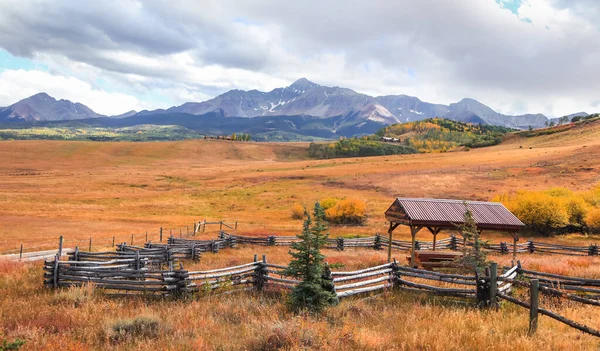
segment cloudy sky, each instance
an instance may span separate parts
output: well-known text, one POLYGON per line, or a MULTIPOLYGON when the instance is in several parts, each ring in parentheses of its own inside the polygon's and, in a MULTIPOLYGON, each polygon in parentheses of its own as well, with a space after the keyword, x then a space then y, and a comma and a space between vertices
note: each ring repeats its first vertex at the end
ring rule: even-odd
POLYGON ((84 103, 99 113, 117 114, 132 110, 163 108, 189 101, 202 101, 231 89, 257 89, 265 91, 288 85, 302 76, 322 85, 337 85, 372 95, 403 94, 416 96, 425 101, 439 103, 455 102, 465 97, 475 98, 500 112, 514 114, 541 112, 549 116, 560 116, 577 111, 600 112, 600 2, 593 0, 393 0, 389 1, 319 0, 289 1, 270 0, 170 1, 144 1, 114 0, 96 1, 2 0, 0 4, 0 106, 6 106, 42 90, 55 97, 84 103))

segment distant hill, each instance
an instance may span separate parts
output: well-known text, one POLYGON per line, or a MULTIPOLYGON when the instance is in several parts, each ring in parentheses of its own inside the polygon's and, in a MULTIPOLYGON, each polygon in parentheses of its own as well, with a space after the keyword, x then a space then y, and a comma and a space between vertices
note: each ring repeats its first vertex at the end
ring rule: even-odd
POLYGON ((28 121, 46 121, 71 120, 103 117, 103 115, 96 113, 88 107, 80 103, 74 103, 68 100, 57 100, 45 93, 40 93, 22 100, 10 106, 0 109, 0 120, 17 122, 28 121))
POLYGON ((443 152, 452 150, 458 147, 481 147, 499 144, 502 140, 503 135, 516 130, 505 127, 458 122, 448 119, 434 118, 424 120, 393 125, 381 129, 369 138, 375 140, 380 139, 401 144, 422 152, 443 152))

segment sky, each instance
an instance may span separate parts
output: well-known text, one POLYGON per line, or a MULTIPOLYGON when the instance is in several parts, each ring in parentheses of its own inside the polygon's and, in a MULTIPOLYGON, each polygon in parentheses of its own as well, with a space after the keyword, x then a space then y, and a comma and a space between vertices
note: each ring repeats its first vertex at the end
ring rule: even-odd
POLYGON ((55 0, 2 0, 0 4, 0 106, 6 106, 38 92, 84 104, 99 113, 112 115, 134 110, 165 108, 191 101, 204 101, 232 89, 268 91, 285 86, 302 77, 323 85, 347 87, 373 96, 399 94, 416 96, 423 101, 448 104, 466 97, 474 98, 500 112, 507 114, 542 113, 552 118, 576 112, 600 112, 600 20, 600 1, 592 0, 390 0, 314 0, 292 1, 264 0, 213 1, 185 0, 158 1, 110 0, 101 1, 55 0))

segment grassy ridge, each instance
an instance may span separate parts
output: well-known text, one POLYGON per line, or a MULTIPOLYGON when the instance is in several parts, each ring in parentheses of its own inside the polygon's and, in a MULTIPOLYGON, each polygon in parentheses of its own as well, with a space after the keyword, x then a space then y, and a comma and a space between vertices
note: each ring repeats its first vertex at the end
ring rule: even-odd
POLYGON ((439 118, 431 118, 424 120, 391 125, 376 132, 373 138, 379 139, 383 137, 387 137, 399 139, 401 143, 418 151, 423 152, 443 152, 452 150, 461 147, 482 147, 496 145, 500 143, 503 135, 514 130, 509 128, 497 126, 473 124, 458 122, 452 120, 439 118))
POLYGON ((169 141, 204 138, 204 134, 180 126, 170 125, 159 126, 157 125, 138 125, 133 127, 113 128, 91 127, 34 127, 18 129, 0 129, 0 140, 69 140, 102 141, 169 141))
POLYGON ((374 134, 360 138, 346 139, 326 144, 311 143, 309 150, 309 156, 317 158, 326 159, 330 158, 374 156, 437 152, 446 152, 462 147, 482 147, 500 144, 503 135, 514 130, 508 128, 496 126, 468 124, 440 118, 426 119, 425 120, 392 125, 381 129, 374 134), (395 142, 380 142, 384 138, 395 139, 395 142))

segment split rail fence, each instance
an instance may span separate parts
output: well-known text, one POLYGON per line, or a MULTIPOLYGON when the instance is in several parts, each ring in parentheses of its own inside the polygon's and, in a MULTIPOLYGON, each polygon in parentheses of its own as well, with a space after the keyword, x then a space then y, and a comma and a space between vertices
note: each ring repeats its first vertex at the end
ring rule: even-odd
MULTIPOLYGON (((599 256, 598 244, 591 244, 587 246, 572 246, 530 241, 516 245, 516 253, 539 253, 556 254, 576 256, 599 256)), ((370 248, 378 250, 389 246, 389 239, 379 234, 370 237, 348 238, 329 238, 324 248, 335 249, 343 251, 347 248, 357 247, 370 248)), ((220 231, 218 236, 222 239, 234 240, 238 243, 243 244, 250 244, 264 246, 289 246, 294 242, 298 241, 298 238, 294 236, 280 236, 254 237, 231 234, 224 231, 220 231)), ((458 250, 464 245, 463 241, 455 236, 433 242, 423 241, 415 241, 415 247, 418 250, 458 250)), ((513 252, 513 243, 501 242, 496 244, 488 243, 484 243, 484 249, 491 252, 496 252, 502 254, 508 254, 513 252)), ((411 241, 396 240, 392 240, 392 248, 401 251, 410 251, 412 247, 411 241)), ((466 246, 473 246, 472 242, 467 242, 466 246)))

